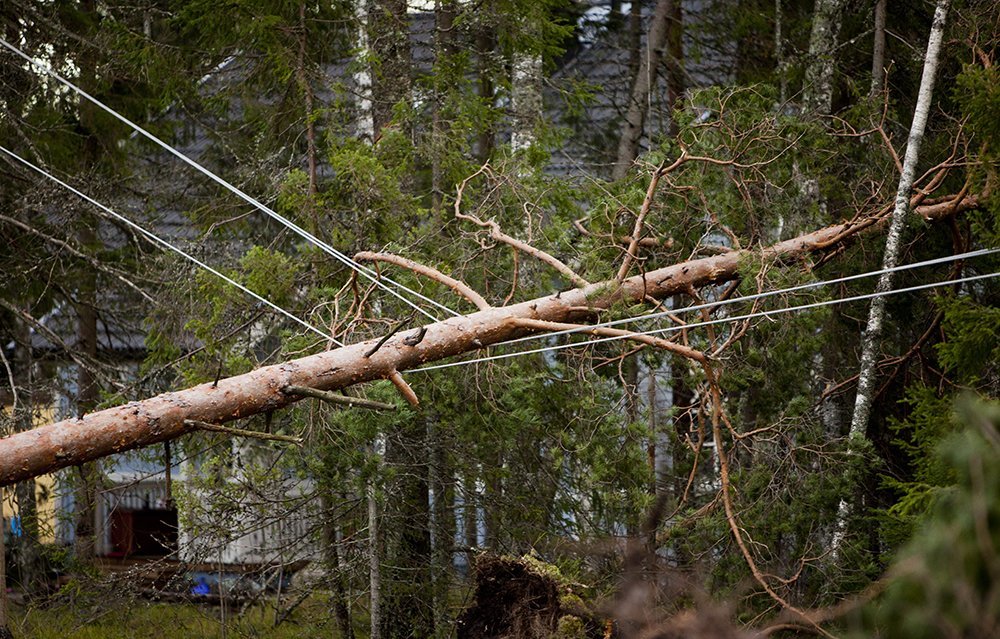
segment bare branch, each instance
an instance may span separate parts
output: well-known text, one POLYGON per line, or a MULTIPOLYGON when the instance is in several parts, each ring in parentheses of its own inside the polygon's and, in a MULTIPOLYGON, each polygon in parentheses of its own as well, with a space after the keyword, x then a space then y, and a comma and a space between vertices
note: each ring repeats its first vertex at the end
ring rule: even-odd
POLYGON ((497 222, 492 220, 484 221, 474 215, 462 213, 461 207, 464 190, 472 179, 485 172, 489 172, 488 165, 484 165, 475 173, 463 180, 457 188, 454 210, 456 218, 471 222, 481 227, 489 229, 492 239, 505 243, 551 266, 565 276, 578 288, 583 288, 589 286, 589 282, 577 274, 567 265, 550 254, 504 233, 497 222))
POLYGON ((393 264, 405 268, 418 274, 443 284, 472 303, 480 310, 485 310, 492 307, 482 296, 466 284, 440 272, 432 267, 418 263, 407 258, 388 253, 360 252, 353 257, 358 261, 379 261, 393 264))
POLYGON ((264 440, 285 442, 301 446, 303 442, 302 438, 261 432, 235 428, 201 421, 200 420, 184 420, 184 424, 189 427, 197 429, 223 433, 235 436, 264 440))
POLYGON ((512 322, 515 326, 532 330, 553 331, 572 330, 579 329, 579 333, 601 336, 625 337, 631 340, 671 352, 700 363, 704 363, 708 360, 704 354, 690 347, 649 335, 644 335, 625 330, 606 327, 592 327, 582 324, 576 324, 520 318, 512 318, 512 322))
POLYGON ((376 401, 352 397, 335 393, 328 391, 324 391, 308 387, 293 385, 289 385, 284 388, 284 392, 287 393, 310 397, 338 405, 376 410, 397 410, 395 405, 376 401))

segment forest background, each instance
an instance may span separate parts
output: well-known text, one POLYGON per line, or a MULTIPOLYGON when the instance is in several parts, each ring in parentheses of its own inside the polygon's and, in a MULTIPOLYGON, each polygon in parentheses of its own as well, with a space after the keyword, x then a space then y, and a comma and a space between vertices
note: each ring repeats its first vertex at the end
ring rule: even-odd
MULTIPOLYGON (((343 253, 380 252, 377 270, 462 315, 479 306, 444 281, 386 261, 389 253, 430 266, 467 285, 492 307, 538 298, 588 282, 614 281, 692 259, 741 251, 736 276, 656 299, 610 305, 588 318, 600 322, 660 312, 633 331, 675 327, 666 344, 632 339, 589 344, 586 334, 559 334, 530 344, 558 349, 435 370, 354 389, 397 410, 378 412, 302 403, 245 420, 245 428, 303 438, 304 447, 231 447, 231 434, 198 431, 174 443, 175 454, 199 459, 197 485, 174 486, 182 510, 224 519, 252 491, 273 521, 314 503, 317 524, 305 533, 324 550, 318 578, 258 611, 220 622, 249 637, 304 623, 315 636, 455 636, 471 595, 466 567, 485 552, 542 558, 631 634, 683 623, 693 609, 732 631, 982 637, 997 629, 998 456, 995 403, 1000 382, 996 280, 997 256, 989 252, 896 273, 893 288, 949 284, 886 297, 887 321, 876 331, 868 319, 872 299, 843 300, 875 291, 875 277, 859 278, 687 313, 685 307, 878 271, 889 249, 903 265, 997 247, 996 154, 1000 145, 1000 89, 995 62, 1000 11, 994 3, 708 0, 696 2, 446 1, 411 8, 402 0, 320 3, 258 1, 8 2, 0 7, 1 37, 343 253), (944 9, 943 38, 917 162, 908 167, 934 15, 944 9), (844 221, 863 227, 793 255, 776 257, 763 248, 844 221), (622 59, 615 91, 572 69, 598 46, 622 59), (868 349, 871 413, 858 415, 855 397, 868 349), (899 247, 887 249, 884 223, 902 208, 899 247), (285 498, 288 478, 301 479, 309 494, 285 498), (902 206, 893 206, 906 168, 913 174, 902 206), (400 399, 399 387, 420 397, 418 410, 400 399), (812 307, 770 317, 759 313, 813 303, 812 307)), ((4 155, 0 168, 0 336, 6 377, 4 429, 24 432, 69 387, 77 415, 226 377, 319 351, 418 327, 447 312, 405 292, 395 296, 176 161, 113 117, 6 50, 0 52, 0 144, 187 251, 322 332, 316 335, 4 155), (100 330, 144 335, 135 348, 101 349, 100 330)), ((97 462, 68 473, 76 496, 76 541, 71 549, 40 548, 32 529, 34 491, 27 481, 14 488, 28 533, 14 543, 27 608, 15 611, 14 632, 44 637, 47 614, 98 617, 138 596, 94 572, 90 510, 104 480, 97 462), (76 580, 52 599, 41 575, 42 555, 59 551, 76 580)), ((514 346, 480 351, 471 357, 519 352, 514 346)))

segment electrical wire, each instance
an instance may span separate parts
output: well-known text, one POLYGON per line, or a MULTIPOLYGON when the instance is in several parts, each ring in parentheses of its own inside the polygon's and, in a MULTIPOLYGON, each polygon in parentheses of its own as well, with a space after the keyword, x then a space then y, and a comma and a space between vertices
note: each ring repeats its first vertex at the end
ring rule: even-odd
POLYGON ((610 327, 640 321, 657 319, 665 316, 716 308, 728 305, 772 297, 778 295, 817 288, 875 276, 887 273, 897 272, 993 254, 1000 253, 1000 248, 983 249, 887 268, 832 279, 809 283, 723 300, 714 301, 696 305, 603 322, 570 329, 530 335, 506 341, 501 344, 508 345, 555 336, 589 331, 595 328, 610 327))
MULTIPOLYGON (((905 288, 829 300, 802 305, 754 313, 687 324, 682 326, 673 326, 619 336, 612 336, 575 343, 561 344, 511 353, 506 353, 473 359, 434 365, 409 370, 408 373, 429 371, 481 363, 526 355, 572 348, 591 346, 598 343, 622 340, 638 335, 654 335, 731 322, 742 321, 762 317, 769 317, 785 313, 874 298, 988 279, 1000 276, 1000 272, 986 274, 913 286, 905 288)), ((544 337, 555 333, 543 333, 544 337)))
POLYGON ((412 295, 454 316, 460 316, 461 314, 390 278, 381 276, 371 269, 367 268, 265 205, 199 163, 189 158, 151 133, 144 129, 60 75, 50 67, 32 58, 15 46, 0 37, 0 44, 26 61, 31 65, 52 77, 166 151, 170 153, 218 184, 332 256, 430 319, 435 321, 439 319, 385 284, 387 282, 412 295))
POLYGON ((0 150, 9 156, 46 177, 135 230, 151 241, 164 247, 182 256, 203 269, 213 274, 288 318, 326 339, 330 340, 339 346, 344 346, 344 344, 316 327, 253 291, 186 252, 136 223, 121 215, 40 167, 16 154, 0 144, 0 150))

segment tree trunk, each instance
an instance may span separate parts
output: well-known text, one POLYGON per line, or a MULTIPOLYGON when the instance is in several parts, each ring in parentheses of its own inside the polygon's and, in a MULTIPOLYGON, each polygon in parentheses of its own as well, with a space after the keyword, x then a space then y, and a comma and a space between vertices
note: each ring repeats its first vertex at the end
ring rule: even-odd
POLYGON ((669 21, 674 10, 674 0, 658 0, 648 34, 645 55, 641 56, 633 79, 628 108, 619 141, 615 164, 612 173, 612 180, 619 180, 624 178, 637 156, 640 142, 649 108, 649 97, 655 82, 657 69, 666 48, 669 30, 669 21))
MULTIPOLYGON (((367 357, 380 340, 374 339, 261 368, 248 373, 88 414, 81 418, 59 421, 0 440, 0 486, 112 454, 170 440, 197 429, 188 419, 219 424, 286 407, 302 397, 284 390, 290 386, 307 386, 322 390, 335 390, 373 380, 388 379, 392 374, 456 355, 472 352, 532 332, 515 325, 514 319, 527 318, 557 322, 584 321, 591 316, 587 308, 604 308, 619 302, 636 303, 648 297, 659 299, 694 288, 736 280, 742 259, 777 260, 785 264, 818 251, 833 250, 862 230, 880 228, 885 218, 864 218, 848 223, 834 225, 772 245, 760 251, 734 250, 718 255, 685 261, 628 278, 619 283, 611 280, 507 306, 488 309, 424 326, 422 339, 414 345, 408 333, 392 337, 367 357)), ((943 201, 915 208, 928 221, 940 220, 979 206, 979 197, 971 194, 958 201, 943 201)))
MULTIPOLYGON (((29 597, 37 593, 43 588, 45 575, 42 573, 35 480, 33 478, 16 483, 15 494, 21 527, 24 532, 16 541, 14 550, 17 558, 21 581, 21 592, 29 597)), ((14 418, 15 432, 27 432, 33 427, 33 415, 34 407, 32 371, 33 367, 30 330, 28 324, 19 320, 15 349, 16 379, 19 383, 19 399, 14 418)))
MULTIPOLYGON (((0 639, 13 639, 9 626, 8 616, 9 612, 8 601, 6 571, 6 556, 5 539, 7 527, 5 519, 0 515, 0 639)), ((4 490, 0 489, 0 499, 2 499, 4 490)))
MULTIPOLYGON (((77 560, 84 563, 92 562, 96 553, 96 531, 98 476, 99 471, 96 463, 83 463, 78 468, 75 492, 74 535, 74 551, 77 560)), ((80 274, 80 284, 77 294, 77 349, 84 354, 89 362, 96 361, 97 350, 96 277, 92 270, 80 274)), ((77 415, 81 416, 93 409, 99 401, 99 388, 94 372, 87 366, 77 364, 77 415)), ((84 223, 79 234, 81 245, 85 247, 93 246, 96 240, 90 225, 96 223, 92 216, 84 216, 84 223)))
POLYGON ((516 152, 525 150, 531 147, 535 140, 535 131, 542 118, 542 97, 541 93, 542 73, 542 58, 538 54, 526 52, 515 52, 513 57, 511 82, 512 86, 512 105, 513 115, 511 145, 512 151, 516 152))
MULTIPOLYGON (((344 573, 339 550, 339 539, 337 522, 332 517, 324 523, 324 541, 327 569, 326 567, 327 579, 331 592, 331 603, 341 639, 354 639, 353 627, 345 582, 344 573)), ((326 486, 323 493, 323 510, 327 513, 334 513, 335 493, 326 486)))
POLYGON ((369 536, 368 549, 370 593, 369 597, 370 627, 370 639, 381 639, 382 613, 381 542, 378 491, 374 481, 369 479, 366 489, 368 512, 368 530, 369 536))
POLYGON ((406 0, 370 0, 367 19, 368 30, 367 34, 370 53, 377 59, 378 65, 371 70, 372 92, 372 114, 376 140, 381 134, 382 130, 392 122, 395 105, 401 101, 408 100, 411 92, 410 65, 411 60, 408 17, 406 0))
MULTIPOLYGON (((889 230, 886 236, 883 264, 883 269, 892 269, 897 265, 901 246, 902 233, 910 206, 910 195, 919 157, 919 151, 930 109, 938 61, 950 0, 938 0, 929 37, 919 91, 909 135, 889 230)), ((872 301, 865 331, 862 336, 862 352, 855 403, 849 435, 849 443, 864 438, 868 424, 875 387, 875 362, 881 342, 883 327, 886 318, 885 297, 875 297, 872 301)), ((850 507, 845 499, 839 504, 837 528, 834 536, 833 551, 837 551, 843 538, 850 507)), ((892 290, 893 272, 884 272, 880 275, 875 292, 883 293, 892 290)))
MULTIPOLYGON (((76 560, 85 564, 93 561, 96 553, 97 494, 99 470, 97 464, 84 463, 79 466, 75 497, 74 530, 74 551, 76 560)), ((77 336, 76 348, 83 354, 87 362, 95 362, 97 354, 97 279, 95 270, 86 269, 79 274, 79 283, 76 290, 77 336)), ((83 154, 84 165, 89 169, 98 165, 101 154, 96 108, 90 101, 81 101, 79 108, 80 121, 85 135, 83 154)), ((77 415, 81 416, 92 410, 99 402, 100 390, 95 373, 90 367, 77 364, 77 415)), ((97 63, 92 52, 80 56, 80 82, 83 89, 92 94, 97 93, 97 63)), ((78 233, 79 242, 85 250, 97 248, 101 240, 95 232, 98 222, 91 213, 81 212, 82 221, 78 233)), ((95 0, 85 0, 81 8, 96 24, 98 20, 95 0)))
MULTIPOLYGON (((478 24, 476 32, 476 44, 478 87, 478 96, 484 107, 491 109, 495 107, 495 94, 493 78, 492 59, 495 54, 496 40, 493 32, 485 19, 482 24, 478 24)), ((476 159, 480 164, 484 164, 491 158, 494 147, 494 132, 492 123, 488 121, 480 124, 476 145, 476 159)), ((488 5, 480 8, 479 12, 488 12, 490 9, 488 5)))
POLYGON ((832 107, 834 62, 841 22, 842 12, 846 0, 816 0, 813 17, 803 89, 803 99, 804 107, 807 112, 819 114, 829 114, 832 107))
POLYGON ((880 95, 884 88, 886 72, 885 65, 885 51, 886 43, 885 34, 887 11, 887 0, 876 0, 874 11, 874 23, 872 69, 872 78, 870 92, 871 97, 880 95))
POLYGON ((444 148, 447 143, 443 111, 446 92, 444 82, 438 77, 447 69, 451 70, 449 63, 456 52, 454 45, 454 20, 456 13, 455 0, 437 0, 435 11, 435 62, 437 69, 435 74, 431 142, 431 175, 432 209, 436 220, 440 215, 445 190, 442 161, 444 148))
POLYGON ((667 91, 667 107, 670 114, 668 132, 671 137, 675 137, 679 131, 674 114, 681 106, 685 89, 683 34, 683 9, 681 0, 674 0, 671 5, 667 28, 667 38, 665 60, 667 91))

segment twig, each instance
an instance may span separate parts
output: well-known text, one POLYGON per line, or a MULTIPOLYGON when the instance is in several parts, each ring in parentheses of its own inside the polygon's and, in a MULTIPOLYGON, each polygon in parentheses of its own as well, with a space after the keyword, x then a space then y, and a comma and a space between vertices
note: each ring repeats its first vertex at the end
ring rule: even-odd
POLYGON ((480 310, 486 310, 492 307, 484 298, 465 283, 444 274, 434 268, 397 255, 387 253, 359 252, 353 258, 358 261, 382 261, 402 267, 445 285, 457 294, 463 297, 472 303, 480 310))
POLYGON ((755 580, 776 603, 802 619, 819 633, 829 638, 834 637, 802 610, 792 605, 773 589, 759 568, 744 538, 737 519, 730 490, 729 464, 722 438, 721 425, 722 398, 718 382, 710 366, 705 365, 704 369, 712 398, 712 429, 716 452, 718 456, 722 500, 727 521, 736 542, 755 580))
POLYGON ((516 326, 533 330, 556 331, 579 329, 578 332, 594 335, 622 337, 672 352, 703 364, 707 362, 706 356, 695 349, 660 338, 624 330, 605 327, 591 327, 587 325, 536 320, 524 318, 512 318, 511 320, 516 326))
POLYGON ((472 214, 462 214, 461 209, 462 199, 465 188, 470 180, 485 172, 489 172, 488 163, 458 184, 454 208, 455 216, 459 219, 472 222, 481 227, 489 229, 492 239, 505 243, 551 266, 565 276, 578 288, 583 288, 589 285, 589 282, 576 273, 562 261, 544 251, 504 233, 497 222, 490 220, 484 221, 472 214))
POLYGON ((293 385, 284 387, 283 392, 287 394, 292 394, 310 397, 334 404, 360 408, 366 408, 374 410, 396 410, 396 405, 364 399, 352 397, 331 392, 308 387, 293 385))
MULTIPOLYGON (((623 281, 636 258, 636 254, 645 219, 651 208, 660 177, 665 173, 665 160, 653 173, 640 211, 636 219, 632 236, 616 278, 619 283, 623 281)), ((686 152, 682 152, 681 156, 672 166, 676 166, 686 158, 686 152)))
POLYGON ((408 317, 399 321, 391 328, 389 332, 382 337, 371 349, 364 354, 364 358, 369 358, 373 355, 399 330, 413 318, 413 313, 408 317))
POLYGON ((197 429, 223 433, 235 436, 267 440, 286 442, 300 446, 304 443, 302 438, 241 429, 195 420, 187 419, 183 421, 185 425, 197 429))

